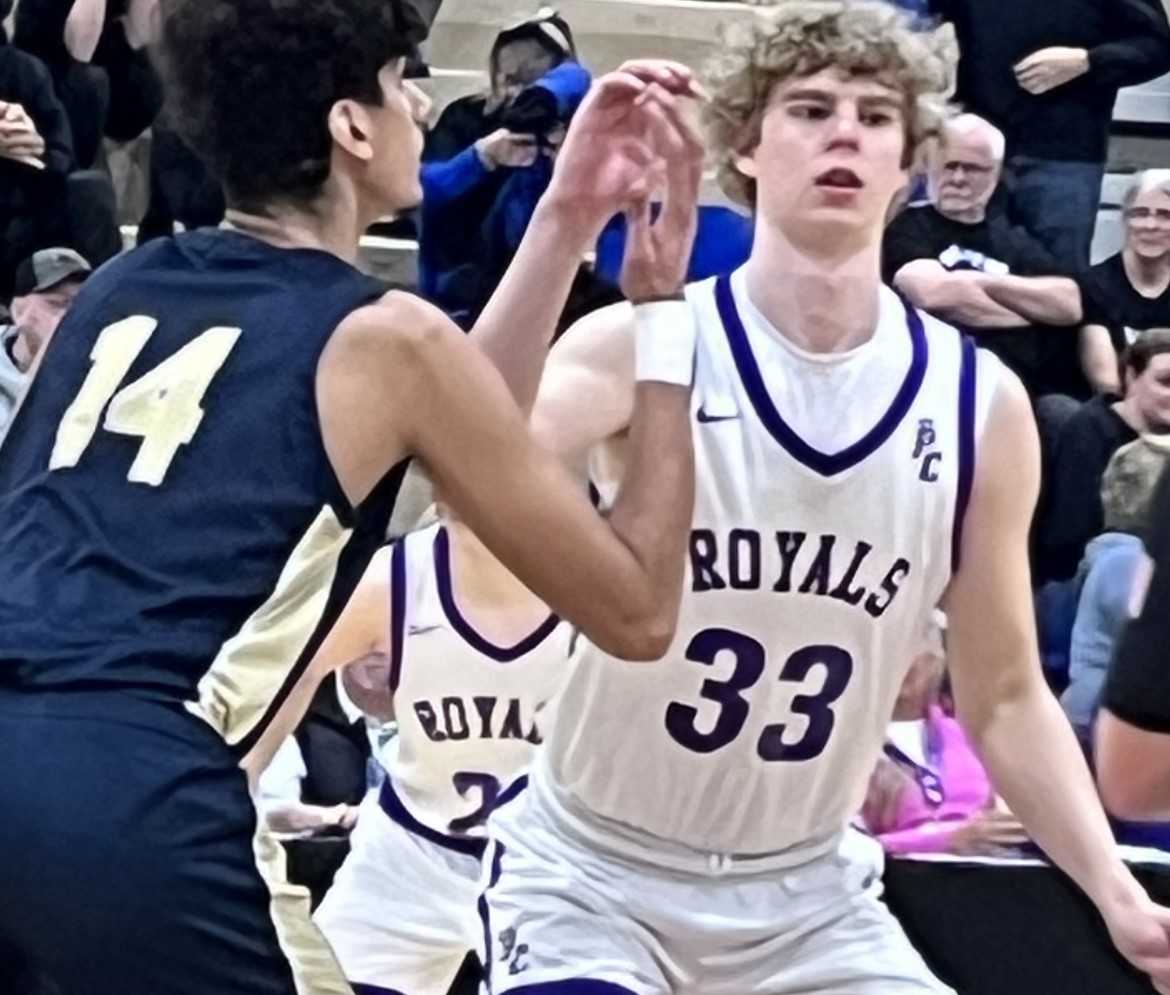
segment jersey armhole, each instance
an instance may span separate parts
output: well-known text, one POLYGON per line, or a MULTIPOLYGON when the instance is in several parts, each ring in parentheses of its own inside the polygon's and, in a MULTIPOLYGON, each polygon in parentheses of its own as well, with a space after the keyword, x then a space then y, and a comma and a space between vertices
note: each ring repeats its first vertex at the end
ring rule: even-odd
POLYGON ((394 543, 391 555, 389 584, 390 590, 390 662, 389 683, 391 694, 396 693, 399 684, 403 655, 406 625, 407 583, 406 556, 406 536, 394 543))
POLYGON ((961 343, 958 402, 958 441, 959 465, 952 540, 952 573, 957 572, 961 564, 962 537, 966 514, 970 499, 979 445, 988 421, 1000 378, 1002 363, 993 353, 977 347, 971 338, 963 335, 961 343))

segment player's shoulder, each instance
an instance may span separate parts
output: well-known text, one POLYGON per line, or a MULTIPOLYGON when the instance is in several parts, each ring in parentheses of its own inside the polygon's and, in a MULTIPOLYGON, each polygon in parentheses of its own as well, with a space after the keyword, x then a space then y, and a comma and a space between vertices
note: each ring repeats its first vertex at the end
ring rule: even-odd
POLYGON ((347 361, 371 365, 376 368, 388 368, 404 373, 435 362, 441 347, 465 336, 444 313, 415 294, 395 289, 353 310, 342 319, 331 337, 330 350, 334 357, 344 357, 347 361))

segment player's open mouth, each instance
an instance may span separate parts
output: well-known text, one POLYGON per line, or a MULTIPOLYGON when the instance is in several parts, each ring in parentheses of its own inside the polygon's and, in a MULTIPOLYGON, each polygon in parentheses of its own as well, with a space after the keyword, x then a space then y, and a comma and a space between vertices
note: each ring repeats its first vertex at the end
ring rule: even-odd
POLYGON ((862 189, 864 185, 861 179, 851 170, 842 167, 838 167, 821 174, 815 180, 816 186, 825 188, 858 190, 862 189))

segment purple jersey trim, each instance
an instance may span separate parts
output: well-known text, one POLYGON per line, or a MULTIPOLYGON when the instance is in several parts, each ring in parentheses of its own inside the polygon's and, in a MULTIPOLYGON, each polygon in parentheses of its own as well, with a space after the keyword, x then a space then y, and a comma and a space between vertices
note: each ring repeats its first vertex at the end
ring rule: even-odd
POLYGON ((960 566, 963 529, 973 483, 976 450, 975 425, 977 374, 977 353, 975 345, 970 338, 964 337, 962 341, 962 355, 960 367, 958 411, 958 480, 952 534, 952 572, 957 572, 960 566))
POLYGON ((391 693, 395 692, 399 686, 404 646, 406 605, 406 537, 393 545, 390 568, 390 664, 389 681, 391 693))
POLYGON ((729 278, 725 275, 717 280, 715 288, 716 303, 740 377, 759 419, 774 438, 793 458, 823 476, 830 477, 849 469, 873 454, 890 437, 907 414, 923 383, 928 363, 928 344, 920 316, 904 301, 912 349, 912 360, 904 380, 889 408, 876 425, 860 440, 840 452, 828 454, 809 446, 788 424, 774 406, 761 374, 736 305, 729 278))
POLYGON ((481 859, 486 848, 486 840, 451 836, 438 831, 422 823, 407 810, 396 790, 391 777, 387 777, 383 782, 379 794, 379 805, 384 813, 394 822, 414 835, 451 851, 481 859))
POLYGON ((568 979, 541 983, 510 989, 507 995, 637 995, 631 990, 610 982, 588 979, 568 979))
POLYGON ((395 989, 389 989, 374 985, 350 982, 351 987, 355 995, 404 995, 406 994, 395 989))
POLYGON ((477 910, 482 924, 484 936, 483 967, 483 974, 487 983, 486 988, 491 991, 491 968, 493 956, 493 939, 491 930, 487 897, 488 890, 497 885, 501 875, 501 864, 505 851, 504 845, 497 840, 493 840, 490 849, 490 871, 487 885, 479 897, 477 904, 477 910))
POLYGON ((462 615, 455 600, 451 580, 449 538, 445 528, 440 528, 434 540, 434 563, 439 597, 443 610, 456 633, 475 650, 488 657, 502 663, 511 662, 531 652, 555 631, 561 620, 553 613, 532 633, 511 647, 499 647, 482 636, 462 615))

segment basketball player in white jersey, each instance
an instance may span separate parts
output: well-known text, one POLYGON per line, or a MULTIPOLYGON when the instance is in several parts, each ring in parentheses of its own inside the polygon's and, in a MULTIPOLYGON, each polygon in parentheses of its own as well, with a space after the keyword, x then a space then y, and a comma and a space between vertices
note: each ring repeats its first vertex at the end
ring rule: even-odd
POLYGON ((445 516, 443 522, 408 536, 378 554, 317 657, 325 670, 344 664, 345 685, 356 702, 382 719, 396 718, 399 733, 389 746, 384 783, 364 801, 349 854, 315 918, 358 995, 446 995, 478 938, 477 902, 487 817, 498 799, 517 789, 543 731, 542 716, 564 677, 570 629, 497 561, 466 527, 445 516))
MULTIPOLYGON (((1016 378, 949 327, 911 308, 879 282, 883 223, 926 135, 937 130, 953 80, 956 51, 949 29, 916 34, 891 4, 834 0, 795 0, 755 11, 749 38, 727 47, 713 76, 712 132, 728 189, 756 211, 756 235, 750 262, 729 278, 689 286, 684 300, 659 305, 699 329, 691 422, 696 455, 696 499, 679 629, 669 652, 656 664, 623 664, 578 638, 550 736, 535 758, 528 791, 498 807, 491 820, 483 936, 492 992, 534 995, 909 995, 944 992, 879 900, 881 864, 877 844, 845 828, 860 807, 901 682, 937 605, 949 613, 949 655, 960 714, 1004 798, 1035 840, 1094 900, 1122 953, 1170 992, 1169 914, 1152 903, 1121 862, 1073 735, 1040 675, 1031 605, 1026 539, 1038 488, 1037 438, 1028 399, 1016 378)), ((630 310, 619 306, 586 318, 551 353, 532 416, 539 438, 589 473, 605 498, 623 471, 622 437, 632 409, 634 366, 630 310)))

